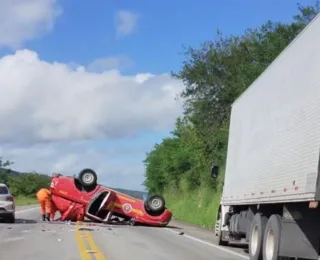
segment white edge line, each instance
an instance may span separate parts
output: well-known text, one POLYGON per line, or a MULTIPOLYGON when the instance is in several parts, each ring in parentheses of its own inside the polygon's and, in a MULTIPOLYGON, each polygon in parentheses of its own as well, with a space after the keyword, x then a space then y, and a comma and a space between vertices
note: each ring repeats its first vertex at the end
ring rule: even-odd
POLYGON ((6 239, 3 241, 0 242, 2 243, 7 243, 19 240, 22 240, 26 238, 23 237, 14 237, 6 239))
POLYGON ((39 207, 32 207, 34 208, 30 208, 22 210, 16 211, 15 214, 19 214, 30 211, 35 210, 41 208, 39 207))
MULTIPOLYGON (((210 246, 225 252, 236 256, 245 259, 249 259, 249 257, 243 254, 239 253, 233 251, 220 246, 216 245, 204 240, 200 239, 197 238, 186 234, 182 235, 182 236, 200 243, 210 246)), ((177 232, 169 228, 164 228, 167 230, 173 233, 178 234, 181 232, 177 232)))

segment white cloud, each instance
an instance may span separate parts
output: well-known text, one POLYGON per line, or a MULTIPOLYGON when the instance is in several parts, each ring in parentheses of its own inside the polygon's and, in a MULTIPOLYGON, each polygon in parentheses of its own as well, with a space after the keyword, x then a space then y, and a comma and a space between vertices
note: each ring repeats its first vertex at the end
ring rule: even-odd
POLYGON ((0 47, 19 48, 23 42, 30 40, 44 33, 51 31, 54 25, 55 20, 62 12, 61 7, 57 4, 57 0, 0 0, 0 47))
POLYGON ((122 55, 117 56, 111 57, 100 58, 93 61, 87 66, 87 70, 89 71, 96 72, 102 72, 106 70, 115 69, 121 70, 121 69, 132 66, 134 64, 132 60, 126 56, 122 55))
MULTIPOLYGON (((20 50, 15 53, 0 58, 0 119, 2 123, 0 129, 0 155, 5 160, 13 160, 15 163, 12 168, 19 171, 36 171, 50 174, 56 171, 66 174, 75 174, 85 167, 91 167, 97 171, 101 183, 107 186, 140 189, 144 178, 142 160, 146 152, 152 148, 154 142, 143 148, 141 143, 133 147, 123 147, 120 143, 118 147, 100 148, 92 140, 112 140, 116 138, 131 137, 146 132, 172 129, 176 117, 181 113, 181 104, 174 99, 182 89, 182 83, 171 78, 169 74, 157 75, 143 73, 131 76, 123 76, 118 70, 133 65, 132 61, 124 56, 107 57, 95 60, 86 67, 75 64, 51 63, 41 60, 35 52, 28 50, 20 50)), ((63 12, 56 0, 0 0, 0 48, 5 47, 17 49, 25 42, 51 31, 57 18, 63 12)), ((120 11, 117 15, 117 35, 128 35, 136 30, 138 15, 127 11, 120 11)))
POLYGON ((182 83, 165 74, 161 75, 141 74, 130 76, 123 76, 116 70, 105 71, 101 73, 91 73, 86 71, 84 67, 79 67, 74 70, 65 64, 57 63, 50 63, 40 60, 36 53, 29 50, 21 50, 12 55, 8 55, 0 59, 0 119, 2 123, 0 129, 0 142, 21 142, 32 143, 61 140, 67 141, 100 138, 112 139, 135 135, 148 130, 165 130, 173 126, 175 119, 181 112, 181 104, 175 100, 176 95, 182 90, 182 83))
POLYGON ((116 13, 116 21, 115 19, 116 25, 116 32, 117 36, 125 36, 133 33, 134 32, 135 32, 137 24, 139 17, 138 15, 130 11, 125 10, 121 10, 116 13))
POLYGON ((20 147, 13 144, 0 146, 0 156, 3 156, 3 159, 16 162, 11 166, 13 170, 25 172, 38 171, 36 172, 45 173, 51 175, 54 171, 68 175, 78 174, 84 168, 90 167, 96 171, 98 175, 98 179, 99 183, 107 186, 141 190, 145 187, 141 185, 144 180, 144 169, 142 161, 146 151, 150 150, 153 144, 143 146, 136 144, 134 146, 126 145, 121 147, 108 144, 106 148, 97 148, 89 141, 84 141, 80 142, 76 142, 41 144, 20 147), (129 159, 135 156, 133 160, 129 159))

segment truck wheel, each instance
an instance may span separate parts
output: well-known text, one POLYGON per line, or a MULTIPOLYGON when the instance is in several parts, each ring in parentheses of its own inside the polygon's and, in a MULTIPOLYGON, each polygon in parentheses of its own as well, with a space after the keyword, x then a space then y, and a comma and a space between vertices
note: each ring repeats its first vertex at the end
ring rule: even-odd
POLYGON ((254 217, 252 222, 251 225, 249 239, 249 256, 250 260, 262 260, 262 259, 263 238, 266 225, 267 225, 268 219, 267 217, 263 216, 259 213, 257 213, 254 217))
POLYGON ((88 169, 84 169, 79 173, 78 177, 79 181, 83 187, 90 188, 94 187, 96 185, 97 181, 97 174, 92 169, 86 168, 88 169))
POLYGON ((146 203, 146 207, 153 213, 157 213, 161 212, 162 213, 165 209, 165 199, 160 195, 154 195, 147 199, 146 203))
POLYGON ((9 216, 7 220, 9 224, 10 223, 14 223, 15 221, 15 214, 13 214, 9 216))
POLYGON ((279 250, 281 231, 281 216, 277 215, 272 215, 269 219, 267 223, 264 235, 263 246, 263 259, 268 260, 280 260, 289 259, 286 257, 282 257, 278 256, 279 250))

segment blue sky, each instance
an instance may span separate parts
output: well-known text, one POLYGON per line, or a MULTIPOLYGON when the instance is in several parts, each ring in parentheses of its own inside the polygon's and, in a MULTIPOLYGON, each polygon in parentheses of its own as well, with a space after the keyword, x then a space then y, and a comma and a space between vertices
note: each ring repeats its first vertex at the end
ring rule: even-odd
MULTIPOLYGON (((128 72, 133 73, 144 72, 165 73, 171 70, 179 70, 183 57, 180 53, 183 45, 197 46, 204 41, 213 39, 218 28, 226 34, 240 34, 247 28, 261 25, 269 19, 279 21, 290 21, 293 14, 297 11, 296 2, 291 0, 245 1, 232 0, 228 1, 206 0, 194 1, 170 0, 156 1, 143 0, 139 1, 119 1, 97 0, 88 1, 60 0, 64 14, 58 18, 53 32, 46 36, 30 42, 24 46, 37 51, 42 58, 49 61, 72 62, 87 64, 97 58, 108 56, 125 55, 131 58, 135 64, 128 72), (115 12, 122 9, 132 11, 139 15, 136 32, 128 37, 115 38, 114 20, 115 12)), ((311 4, 315 2, 303 0, 300 4, 311 4)))
MULTIPOLYGON (((172 97, 182 89, 181 83, 172 80, 169 75, 159 75, 179 70, 184 57, 181 54, 183 45, 197 47, 204 41, 214 39, 217 29, 226 34, 241 34, 246 28, 259 26, 268 20, 288 22, 297 11, 296 2, 291 0, 238 1, 234 0, 226 1, 205 0, 193 1, 153 1, 147 0, 133 1, 85 0, 81 1, 71 0, 18 0, 23 8, 23 15, 15 16, 19 4, 13 5, 9 0, 5 0, 0 6, 0 23, 7 25, 0 28, 0 53, 2 57, 0 64, 0 76, 7 80, 10 87, 8 97, 13 97, 15 102, 0 106, 0 112, 11 118, 14 110, 16 120, 9 124, 7 132, 0 133, 0 146, 3 156, 16 161, 15 168, 19 170, 35 170, 45 172, 60 171, 74 173, 87 166, 98 169, 101 182, 106 185, 134 189, 142 189, 143 175, 142 161, 155 142, 160 142, 163 137, 167 136, 173 126, 175 119, 181 112, 181 104, 176 104, 172 97), (3 57, 9 54, 14 62, 15 72, 8 76, 5 70, 8 60, 3 57), (14 141, 10 130, 18 126, 21 132, 13 132, 21 137, 21 142, 14 141), (84 92, 81 101, 77 97, 80 85, 84 92), (31 114, 34 123, 29 125, 26 119, 31 114), (85 72, 74 72, 82 65, 85 72), (39 106, 34 105, 35 100, 39 100, 39 106), (18 97, 18 90, 25 94, 18 97), (34 102, 26 104, 28 98, 34 102), (72 72, 61 66, 68 66, 72 72), (97 76, 96 72, 106 72, 97 76), (81 102, 90 97, 89 102, 81 102), (22 127, 22 117, 26 120, 22 127), (143 77, 142 81, 136 79, 143 77)), ((312 4, 316 1, 300 0, 301 5, 312 4)))

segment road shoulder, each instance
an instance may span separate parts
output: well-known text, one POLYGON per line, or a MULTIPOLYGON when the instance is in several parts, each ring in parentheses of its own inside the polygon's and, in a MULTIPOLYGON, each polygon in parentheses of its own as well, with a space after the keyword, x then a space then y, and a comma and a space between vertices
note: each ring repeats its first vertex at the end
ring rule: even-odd
POLYGON ((195 225, 182 222, 176 220, 172 220, 167 227, 168 228, 179 233, 182 232, 186 233, 190 235, 196 236, 198 238, 208 240, 213 243, 217 244, 217 241, 213 230, 208 229, 200 227, 195 225))
POLYGON ((247 251, 247 247, 243 246, 219 246, 217 238, 214 233, 214 230, 204 228, 194 225, 186 223, 181 222, 176 220, 172 220, 166 228, 168 231, 178 234, 176 235, 184 236, 199 243, 205 244, 208 246, 214 247, 218 249, 232 254, 242 258, 243 259, 248 259, 247 251))

